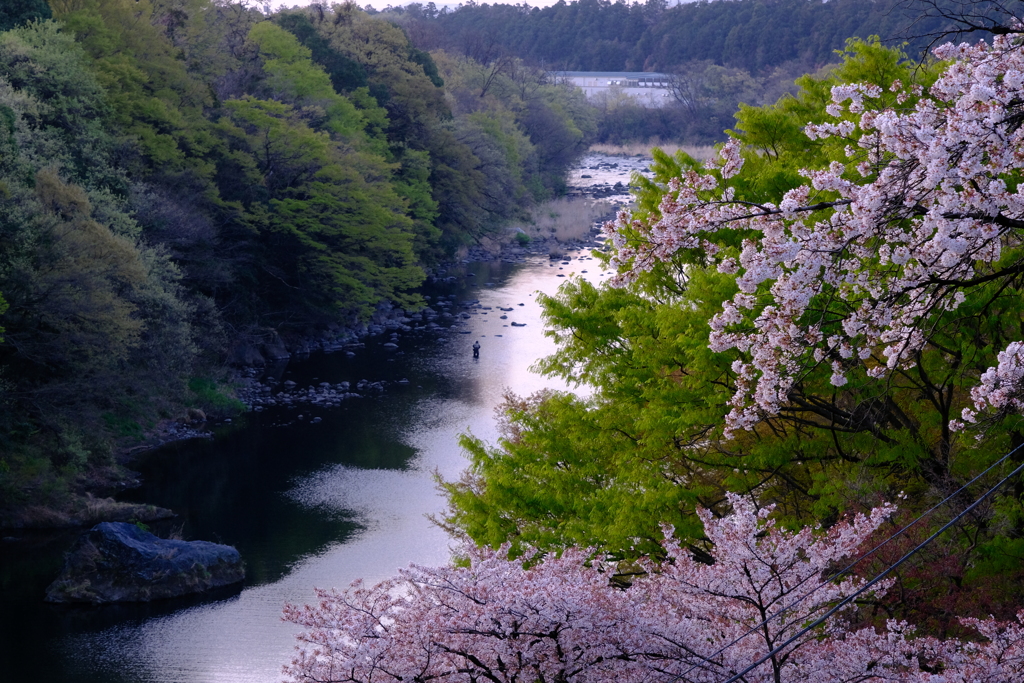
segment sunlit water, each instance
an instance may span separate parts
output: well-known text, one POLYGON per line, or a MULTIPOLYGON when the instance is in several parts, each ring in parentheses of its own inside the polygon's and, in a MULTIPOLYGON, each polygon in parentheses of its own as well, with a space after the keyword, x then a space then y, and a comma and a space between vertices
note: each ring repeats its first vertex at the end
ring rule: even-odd
POLYGON ((149 605, 90 607, 46 606, 37 602, 54 569, 54 560, 41 561, 30 597, 13 590, 13 582, 26 583, 25 563, 4 566, 3 639, 0 680, 56 681, 265 682, 282 680, 281 667, 291 659, 297 629, 279 618, 284 603, 311 601, 313 587, 343 587, 359 577, 374 582, 411 563, 440 564, 450 559, 449 537, 427 519, 445 508, 432 477, 456 478, 467 463, 456 441, 467 430, 491 443, 496 439, 494 410, 507 387, 522 395, 561 384, 528 371, 532 364, 555 349, 544 335, 536 291, 551 293, 573 272, 597 281, 604 278, 596 261, 573 258, 569 266, 539 258, 520 264, 469 264, 455 283, 440 290, 493 308, 475 313, 458 328, 472 333, 402 334, 397 354, 381 347, 387 336, 372 340, 352 359, 342 354, 320 355, 278 370, 302 386, 320 381, 409 379, 409 384, 392 384, 383 394, 350 401, 337 409, 276 409, 253 415, 223 430, 216 441, 182 444, 158 452, 139 465, 147 484, 131 496, 176 510, 184 536, 235 544, 246 560, 249 575, 243 588, 213 596, 149 605), (480 359, 472 359, 470 347, 475 339, 482 344, 480 359))

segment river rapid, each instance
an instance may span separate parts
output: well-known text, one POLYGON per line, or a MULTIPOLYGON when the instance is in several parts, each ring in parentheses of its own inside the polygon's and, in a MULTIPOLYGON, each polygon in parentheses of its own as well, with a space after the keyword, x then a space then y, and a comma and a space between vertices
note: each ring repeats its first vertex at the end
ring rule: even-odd
POLYGON ((248 575, 243 585, 204 596, 150 604, 89 607, 43 604, 41 598, 74 534, 29 536, 0 546, 0 680, 89 683, 280 682, 282 665, 291 660, 297 628, 280 620, 282 605, 312 601, 314 587, 344 587, 359 577, 374 583, 411 563, 434 565, 449 561, 451 539, 427 518, 444 512, 445 501, 436 488, 434 476, 456 479, 468 464, 456 441, 466 431, 492 443, 497 440, 494 412, 506 388, 523 395, 545 388, 570 388, 528 371, 536 360, 554 351, 553 342, 544 336, 537 292, 552 293, 573 274, 599 283, 609 276, 587 252, 575 252, 562 262, 535 255, 517 263, 497 261, 461 264, 426 291, 433 302, 451 301, 452 311, 468 312, 453 329, 411 330, 369 338, 353 357, 343 352, 317 354, 268 369, 271 380, 299 388, 364 380, 384 387, 332 407, 272 405, 215 428, 215 439, 177 443, 149 454, 136 464, 145 484, 123 498, 172 508, 180 517, 157 531, 236 545, 246 562, 248 575), (473 341, 481 343, 480 359, 472 358, 473 341))

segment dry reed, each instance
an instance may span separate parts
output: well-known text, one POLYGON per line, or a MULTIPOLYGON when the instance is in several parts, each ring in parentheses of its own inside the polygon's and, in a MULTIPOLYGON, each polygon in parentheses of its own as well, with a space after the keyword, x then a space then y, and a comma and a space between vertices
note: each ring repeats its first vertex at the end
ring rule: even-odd
POLYGON ((605 201, 600 200, 560 198, 543 203, 533 209, 530 223, 511 226, 516 230, 524 232, 532 239, 544 239, 553 238, 560 242, 582 239, 588 235, 594 223, 610 215, 612 211, 612 205, 605 201))
POLYGON ((651 148, 656 146, 670 154, 674 154, 677 150, 682 150, 697 159, 705 160, 715 155, 715 149, 711 146, 680 145, 671 143, 660 143, 656 141, 649 142, 638 142, 621 145, 601 144, 590 145, 589 152, 617 156, 649 156, 651 148))

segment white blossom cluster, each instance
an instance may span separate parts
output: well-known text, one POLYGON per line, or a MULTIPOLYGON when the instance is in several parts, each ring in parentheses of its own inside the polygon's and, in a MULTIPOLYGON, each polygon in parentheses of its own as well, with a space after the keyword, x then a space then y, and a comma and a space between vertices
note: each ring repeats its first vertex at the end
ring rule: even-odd
MULTIPOLYGON (((782 644, 838 601, 862 587, 862 579, 825 580, 894 512, 890 506, 835 524, 826 534, 817 528, 788 533, 769 520, 770 508, 757 511, 749 501, 731 495, 732 514, 722 519, 700 512, 713 548, 713 564, 700 563, 675 543, 664 544, 670 561, 646 567, 627 590, 610 583, 611 568, 574 548, 527 569, 501 551, 472 549, 469 567, 412 568, 369 589, 358 583, 346 591, 320 590, 318 605, 286 608, 286 619, 305 627, 297 657, 284 671, 295 681, 367 683, 484 683, 720 683, 782 644), (766 624, 762 621, 788 607, 790 611, 766 624)), ((1024 679, 1024 627, 989 620, 964 620, 989 640, 984 644, 914 637, 909 625, 891 621, 886 629, 850 629, 841 612, 799 638, 741 679, 747 683, 845 683, 894 680, 903 683, 1008 683, 1024 679)))
MULTIPOLYGON (((805 126, 809 138, 845 138, 851 167, 834 161, 827 169, 801 171, 808 182, 786 193, 778 205, 738 202, 726 181, 743 167, 739 141, 730 141, 708 172, 688 172, 672 182, 660 206, 660 219, 648 226, 624 214, 606 228, 618 250, 619 284, 684 248, 702 248, 724 273, 736 273, 739 291, 711 321, 711 348, 718 351, 734 348, 748 354, 749 360, 734 363, 737 388, 727 420, 728 429, 752 428, 763 415, 777 413, 802 373, 824 363, 831 367, 831 384, 842 387, 855 367, 878 379, 911 366, 928 341, 927 330, 938 314, 958 308, 971 288, 1014 272, 1019 266, 999 263, 1007 246, 1018 246, 1024 222, 1024 193, 1018 183, 1024 160, 1024 52, 1016 36, 1001 36, 990 45, 944 45, 934 52, 951 63, 927 94, 916 85, 892 84, 897 105, 917 98, 915 106, 880 108, 881 89, 871 84, 834 86, 828 112, 835 121, 805 126), (754 232, 758 238, 744 241, 738 260, 720 255, 715 233, 737 229, 754 232), (626 235, 642 235, 640 245, 627 240, 626 235)), ((986 373, 971 394, 974 406, 962 415, 969 422, 982 410, 1021 410, 1024 353, 1016 341, 999 356, 999 366, 986 373)))

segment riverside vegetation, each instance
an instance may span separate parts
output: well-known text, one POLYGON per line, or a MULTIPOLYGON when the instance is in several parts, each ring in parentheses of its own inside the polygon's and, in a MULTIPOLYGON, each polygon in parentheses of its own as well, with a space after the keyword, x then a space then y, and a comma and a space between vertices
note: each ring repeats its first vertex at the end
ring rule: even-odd
POLYGON ((514 81, 467 57, 420 51, 396 25, 348 5, 265 14, 246 4, 195 0, 18 0, 0 8, 0 384, 0 516, 7 525, 61 520, 44 509, 68 508, 81 492, 111 490, 129 480, 115 454, 189 410, 224 414, 239 410, 224 363, 264 344, 283 349, 293 340, 362 324, 383 304, 415 309, 422 303, 415 291, 430 268, 561 193, 568 165, 583 151, 594 120, 579 91, 548 82, 543 72, 524 69, 514 81))
POLYGON ((676 7, 575 2, 540 11, 471 5, 441 12, 429 4, 367 13, 350 4, 263 13, 250 2, 211 0, 9 0, 0 7, 0 322, 0 525, 33 523, 13 509, 66 507, 81 491, 108 492, 128 482, 115 454, 138 444, 171 419, 237 411, 226 363, 252 361, 261 346, 275 357, 301 339, 360 326, 384 301, 403 309, 421 304, 414 291, 428 269, 518 221, 523 241, 547 214, 567 212, 539 205, 562 194, 566 170, 590 142, 627 143, 646 138, 701 144, 720 140, 738 101, 763 105, 791 86, 791 75, 823 66, 848 35, 893 34, 896 16, 881 12, 879 3, 829 2, 827 13, 811 1, 703 3, 676 7), (621 97, 589 104, 578 91, 550 81, 546 68, 660 68, 678 74, 677 98, 670 107, 645 111, 621 97), (736 50, 736 40, 752 27, 797 17, 806 31, 758 51, 736 50), (529 26, 540 42, 510 39, 516 27, 529 26), (685 38, 694 26, 717 28, 701 42, 685 38), (542 26, 573 36, 571 41, 542 38, 542 26), (580 28, 566 33, 567 11, 580 28), (538 52, 541 41, 561 55, 538 52))
MULTIPOLYGON (((545 305, 559 352, 538 365, 543 371, 592 386, 590 399, 563 392, 507 398, 498 445, 463 439, 473 466, 462 480, 442 483, 453 506, 442 524, 476 543, 460 567, 415 568, 375 588, 321 593, 319 606, 287 610, 311 646, 288 669, 296 679, 449 679, 722 680, 765 652, 770 662, 746 680, 1014 681, 1024 674, 1020 620, 1024 526, 1019 477, 898 573, 817 630, 801 630, 1022 461, 1018 453, 979 483, 972 478, 1020 443, 1024 352, 1021 340, 1021 26, 1010 16, 995 47, 945 47, 922 66, 874 40, 849 42, 840 65, 817 70, 775 103, 742 106, 718 160, 707 166, 685 153, 656 153, 654 180, 637 179, 637 207, 610 227, 618 288, 572 281, 545 305), (950 495, 945 505, 842 581, 823 580, 845 559, 950 495), (823 593, 737 650, 728 643, 809 582, 823 593), (794 650, 767 652, 799 629, 794 650)), ((59 503, 86 478, 117 480, 117 446, 192 405, 230 411, 222 362, 237 348, 363 320, 385 302, 414 308, 424 269, 553 195, 598 120, 580 96, 506 54, 477 59, 463 51, 424 51, 415 26, 341 5, 266 15, 243 5, 191 0, 23 0, 5 5, 0 43, 0 288, 3 293, 3 503, 59 503)), ((744 82, 734 65, 694 64, 702 83, 744 82)), ((808 9, 813 3, 740 1, 707 7, 808 9)), ((977 17, 941 13, 948 3, 926 0, 917 5, 954 21, 977 17)), ((735 11, 763 29, 765 16, 735 11)))
MULTIPOLYGON (((958 306, 925 305, 904 327, 920 331, 899 362, 885 362, 902 346, 853 336, 861 327, 843 323, 876 299, 864 291, 852 304, 840 301, 853 286, 830 285, 831 264, 801 274, 806 289, 818 282, 825 292, 789 289, 788 264, 775 269, 754 264, 759 235, 775 236, 772 226, 749 225, 721 213, 733 201, 736 216, 778 204, 815 169, 849 169, 850 187, 875 181, 884 168, 917 169, 892 151, 858 167, 856 132, 872 130, 832 101, 834 92, 861 92, 845 84, 865 84, 864 110, 912 112, 947 67, 946 84, 959 72, 944 61, 918 66, 892 48, 852 41, 843 64, 824 76, 801 78, 802 93, 767 107, 740 109, 730 148, 739 171, 709 170, 688 155, 656 153, 655 179, 638 178, 637 211, 622 215, 614 228, 615 258, 629 286, 599 287, 572 280, 546 302, 546 319, 561 350, 538 364, 541 371, 592 387, 590 399, 562 393, 508 398, 503 416, 504 438, 495 446, 464 438, 473 465, 463 480, 445 484, 453 505, 447 524, 481 544, 552 550, 572 545, 593 546, 622 559, 661 554, 662 522, 671 525, 677 538, 699 545, 703 533, 694 509, 719 509, 727 492, 741 492, 777 506, 776 515, 790 524, 825 524, 902 495, 904 516, 928 509, 1022 442, 1020 416, 1011 404, 1014 351, 1021 324, 1018 265, 1020 242, 1013 232, 1001 232, 999 257, 971 262, 978 275, 940 278, 950 286, 935 295, 964 298, 958 306), (814 343, 786 345, 767 334, 769 315, 796 305, 778 300, 791 290, 808 308, 779 331, 831 325, 817 354, 814 343), (754 287, 746 270, 769 277, 754 287), (863 128, 851 128, 834 117, 848 117, 863 128)), ((1021 603, 1022 485, 1018 478, 986 507, 926 550, 926 558, 901 572, 899 595, 875 606, 889 616, 908 617, 945 634, 966 614, 1012 616, 1021 603)), ((908 536, 921 539, 973 499, 971 494, 941 509, 908 536)), ((848 277, 889 277, 889 263, 864 255, 848 277)), ((911 301, 894 292, 877 300, 908 311, 911 301)), ((831 186, 814 196, 846 206, 831 186)), ((784 235, 792 250, 799 246, 800 227, 784 235)), ((1016 187, 1016 168, 1000 174, 1016 187)), ((973 484, 976 495, 996 479, 973 484)), ((896 314, 877 313, 877 320, 896 320, 896 314)))
POLYGON ((317 605, 286 608, 286 618, 305 627, 298 656, 287 670, 295 680, 609 680, 723 682, 883 681, 1012 683, 1024 676, 1022 420, 1024 394, 1021 289, 1024 194, 1021 165, 1024 22, 1008 15, 990 44, 943 44, 923 65, 876 41, 849 41, 842 65, 799 79, 800 93, 764 107, 741 107, 729 140, 712 163, 656 151, 655 179, 635 178, 637 206, 606 227, 616 279, 609 287, 574 279, 545 301, 546 319, 560 350, 537 365, 541 371, 590 388, 588 398, 561 391, 508 399, 499 417, 502 437, 496 445, 464 436, 472 467, 459 481, 440 482, 452 505, 442 524, 468 541, 463 561, 437 569, 415 566, 376 586, 319 592, 317 605), (867 584, 918 544, 924 549, 882 582, 867 584))

